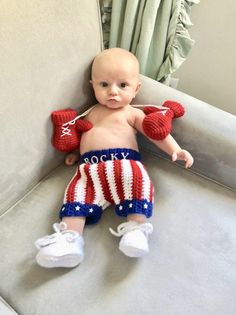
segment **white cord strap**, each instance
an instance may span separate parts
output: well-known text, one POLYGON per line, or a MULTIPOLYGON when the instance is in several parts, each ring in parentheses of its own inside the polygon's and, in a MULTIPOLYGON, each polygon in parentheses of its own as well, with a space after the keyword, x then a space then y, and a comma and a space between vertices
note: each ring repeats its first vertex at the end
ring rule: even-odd
POLYGON ((164 111, 165 109, 165 111, 170 109, 170 108, 162 106, 156 105, 131 105, 132 107, 137 108, 152 107, 158 108, 159 110, 164 111))
POLYGON ((96 105, 93 106, 81 114, 74 118, 74 119, 63 124, 62 126, 70 125, 74 125, 76 121, 77 120, 82 117, 86 116, 96 105))
MULTIPOLYGON (((82 117, 86 116, 96 105, 93 106, 81 114, 76 117, 72 120, 67 122, 62 125, 63 131, 63 135, 71 135, 70 131, 68 127, 65 126, 70 125, 74 125, 76 121, 77 120, 82 117)), ((156 105, 130 105, 135 108, 153 107, 157 108, 161 111, 165 111, 164 112, 163 114, 165 114, 166 111, 170 109, 167 107, 156 105)))

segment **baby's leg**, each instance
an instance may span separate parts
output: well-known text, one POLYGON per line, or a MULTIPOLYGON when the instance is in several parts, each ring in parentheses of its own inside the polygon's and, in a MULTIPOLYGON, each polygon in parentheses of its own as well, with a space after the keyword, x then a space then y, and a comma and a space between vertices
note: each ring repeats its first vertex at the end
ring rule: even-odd
POLYGON ((62 221, 65 223, 66 223, 67 229, 70 230, 76 231, 78 233, 82 236, 85 224, 85 222, 86 218, 81 216, 82 217, 63 217, 62 221))
POLYGON ((116 232, 110 230, 115 236, 122 236, 119 245, 119 249, 126 255, 130 257, 141 257, 145 255, 149 252, 148 237, 153 232, 153 228, 152 224, 146 222, 146 218, 151 217, 153 205, 153 185, 145 168, 141 162, 124 160, 123 162, 125 171, 125 175, 122 182, 122 188, 124 192, 124 200, 122 200, 123 195, 120 195, 120 203, 116 205, 116 213, 120 216, 127 216, 127 222, 119 225, 116 232))
POLYGON ((134 221, 140 224, 145 222, 146 220, 146 216, 141 214, 131 214, 127 216, 127 222, 132 221, 134 221))

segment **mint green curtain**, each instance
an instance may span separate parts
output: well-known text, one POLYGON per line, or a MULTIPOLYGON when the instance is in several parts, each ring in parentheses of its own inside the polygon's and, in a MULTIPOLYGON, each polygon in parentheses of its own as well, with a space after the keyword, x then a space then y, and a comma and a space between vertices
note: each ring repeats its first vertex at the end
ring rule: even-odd
MULTIPOLYGON (((110 30, 106 29, 106 45, 110 47, 120 47, 128 50, 134 53, 137 57, 140 63, 140 72, 149 77, 164 83, 168 84, 168 80, 173 72, 177 70, 186 58, 194 42, 190 37, 188 29, 192 24, 189 15, 193 4, 199 3, 199 0, 115 0, 109 1, 105 0, 105 12, 107 8, 107 14, 110 25, 110 30), (109 3, 112 8, 110 17, 109 15, 109 3)), ((106 23, 103 21, 105 26, 107 27, 106 23)), ((103 14, 103 19, 106 20, 103 14)))

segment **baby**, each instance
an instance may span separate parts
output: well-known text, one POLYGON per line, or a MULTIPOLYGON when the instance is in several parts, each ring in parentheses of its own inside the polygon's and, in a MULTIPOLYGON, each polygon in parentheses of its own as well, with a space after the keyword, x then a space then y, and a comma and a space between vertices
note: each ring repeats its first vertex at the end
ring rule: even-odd
MULTIPOLYGON (((145 135, 143 124, 145 113, 141 110, 130 105, 140 88, 141 84, 139 78, 139 64, 134 54, 119 48, 106 49, 95 57, 92 67, 91 83, 98 103, 89 112, 85 118, 94 126, 82 134, 79 149, 69 154, 65 159, 66 165, 73 165, 80 158, 80 163, 75 175, 70 182, 66 190, 63 205, 60 211, 61 222, 53 225, 55 233, 37 240, 36 245, 39 250, 36 259, 39 265, 49 268, 56 267, 73 267, 79 264, 84 259, 84 248, 83 231, 85 224, 94 224, 101 218, 102 212, 108 205, 114 205, 117 215, 125 217, 127 221, 118 226, 117 232, 110 229, 111 233, 120 237, 119 249, 126 255, 130 257, 141 257, 149 253, 148 239, 153 230, 152 224, 145 221, 152 216, 153 202, 153 186, 148 174, 142 163, 136 138, 137 131, 145 135)), ((170 133, 162 140, 149 139, 162 150, 172 157, 172 161, 183 160, 186 168, 191 167, 193 159, 189 152, 180 148, 170 133)))

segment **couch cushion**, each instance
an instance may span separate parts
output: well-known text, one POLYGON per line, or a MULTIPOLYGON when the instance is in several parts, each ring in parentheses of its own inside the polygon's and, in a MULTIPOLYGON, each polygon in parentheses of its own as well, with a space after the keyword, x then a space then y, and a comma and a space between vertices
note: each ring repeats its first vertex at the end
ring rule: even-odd
POLYGON ((4 211, 24 194, 61 161, 62 155, 55 153, 50 144, 51 132, 50 113, 56 109, 68 107, 76 107, 93 103, 93 97, 89 82, 89 69, 92 59, 101 49, 102 42, 101 38, 100 15, 98 8, 98 1, 88 1, 80 0, 74 1, 60 0, 43 1, 37 0, 33 1, 29 0, 14 1, 2 0, 1 4, 0 19, 0 49, 1 53, 0 66, 1 71, 0 82, 0 104, 1 108, 0 117, 1 130, 0 135, 1 155, 0 159, 1 171, 1 186, 0 213, 4 211))
POLYGON ((144 153, 144 161, 156 187, 154 214, 151 220, 154 225, 154 232, 150 237, 150 255, 140 260, 126 257, 118 249, 119 240, 110 234, 108 227, 114 228, 124 220, 117 217, 112 208, 106 210, 99 224, 85 228, 85 261, 79 266, 71 270, 48 270, 37 266, 34 259, 36 252, 33 243, 39 237, 52 232, 51 226, 57 219, 57 213, 62 200, 64 189, 76 169, 61 166, 46 178, 14 208, 0 218, 1 259, 0 264, 1 275, 0 293, 19 314, 36 315, 56 315, 127 314, 193 314, 210 315, 221 314, 234 315, 236 311, 235 293, 236 289, 236 272, 235 268, 236 254, 235 247, 236 243, 235 216, 236 202, 235 193, 168 162, 144 153))

